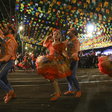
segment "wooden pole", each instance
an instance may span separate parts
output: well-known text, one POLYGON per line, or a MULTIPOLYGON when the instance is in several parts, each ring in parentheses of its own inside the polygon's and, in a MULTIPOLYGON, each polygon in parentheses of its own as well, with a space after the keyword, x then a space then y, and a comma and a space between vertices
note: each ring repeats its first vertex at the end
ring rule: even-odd
POLYGON ((12 25, 12 19, 11 19, 12 17, 12 13, 10 0, 9 0, 10 12, 10 22, 12 25))

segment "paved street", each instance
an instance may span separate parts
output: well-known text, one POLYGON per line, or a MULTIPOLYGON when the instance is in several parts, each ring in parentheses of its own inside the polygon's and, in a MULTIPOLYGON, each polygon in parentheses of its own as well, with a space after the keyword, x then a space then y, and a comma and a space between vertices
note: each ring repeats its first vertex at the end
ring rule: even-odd
POLYGON ((93 69, 79 69, 78 68, 76 77, 78 78, 80 86, 82 91, 82 95, 81 98, 75 98, 75 95, 68 96, 64 96, 63 93, 68 90, 67 84, 67 80, 65 79, 59 79, 59 85, 61 89, 62 94, 59 100, 58 100, 54 102, 50 102, 50 101, 51 96, 49 95, 53 93, 53 89, 50 83, 41 76, 38 76, 36 72, 36 70, 33 74, 30 70, 26 73, 25 73, 21 70, 16 70, 16 72, 14 73, 9 73, 9 74, 8 78, 11 83, 13 88, 14 88, 16 95, 17 93, 17 98, 12 100, 6 104, 4 104, 3 99, 3 98, 5 94, 4 92, 0 90, 0 112, 47 112, 112 112, 112 78, 108 77, 107 75, 103 75, 99 72, 97 68, 93 69))

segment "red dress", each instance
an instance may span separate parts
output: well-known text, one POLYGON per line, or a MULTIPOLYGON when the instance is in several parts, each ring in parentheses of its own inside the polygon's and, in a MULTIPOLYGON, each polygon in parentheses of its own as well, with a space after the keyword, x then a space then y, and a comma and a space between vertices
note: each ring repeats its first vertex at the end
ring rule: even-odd
POLYGON ((106 74, 110 77, 112 77, 112 56, 107 57, 109 56, 103 56, 98 58, 99 63, 98 64, 99 70, 102 74, 106 74))
POLYGON ((49 55, 41 56, 37 57, 36 63, 37 69, 37 74, 40 75, 44 76, 45 79, 50 79, 52 81, 56 78, 64 78, 71 75, 72 71, 70 69, 70 65, 68 60, 62 55, 62 51, 65 50, 65 47, 63 43, 60 43, 56 45, 52 46, 52 41, 48 41, 46 44, 46 46, 48 49, 49 51, 50 49, 50 53, 49 55))
POLYGON ((27 60, 28 57, 26 56, 24 56, 24 58, 23 62, 21 62, 17 65, 23 68, 30 68, 31 66, 31 65, 27 60))

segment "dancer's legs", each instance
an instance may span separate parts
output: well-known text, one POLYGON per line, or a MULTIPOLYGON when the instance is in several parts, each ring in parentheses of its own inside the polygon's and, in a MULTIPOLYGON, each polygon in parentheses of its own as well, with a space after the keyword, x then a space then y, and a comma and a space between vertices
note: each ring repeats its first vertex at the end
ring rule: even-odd
POLYGON ((59 88, 57 80, 55 79, 56 80, 52 81, 51 82, 53 86, 55 95, 54 93, 54 96, 49 100, 52 101, 57 100, 60 96, 59 92, 60 94, 60 88, 59 88))
POLYGON ((2 64, 0 68, 0 86, 8 93, 11 89, 11 87, 9 87, 5 84, 8 83, 7 76, 8 70, 12 67, 14 63, 13 60, 10 60, 10 61, 2 64), (1 78, 4 77, 4 79, 1 78), (6 78, 6 79, 5 80, 5 78, 6 78))

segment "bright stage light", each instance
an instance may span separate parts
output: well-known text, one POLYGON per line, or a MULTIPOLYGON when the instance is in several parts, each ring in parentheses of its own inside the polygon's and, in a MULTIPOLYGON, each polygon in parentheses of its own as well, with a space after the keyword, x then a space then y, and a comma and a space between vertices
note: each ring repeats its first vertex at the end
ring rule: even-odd
POLYGON ((87 31, 89 32, 93 32, 95 28, 94 27, 91 23, 90 25, 87 25, 87 31))
POLYGON ((20 25, 19 30, 22 30, 24 28, 21 26, 20 25))
POLYGON ((29 52, 30 55, 33 53, 29 52))
POLYGON ((29 48, 25 47, 26 50, 29 48))

